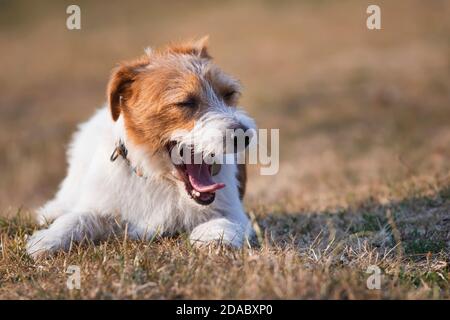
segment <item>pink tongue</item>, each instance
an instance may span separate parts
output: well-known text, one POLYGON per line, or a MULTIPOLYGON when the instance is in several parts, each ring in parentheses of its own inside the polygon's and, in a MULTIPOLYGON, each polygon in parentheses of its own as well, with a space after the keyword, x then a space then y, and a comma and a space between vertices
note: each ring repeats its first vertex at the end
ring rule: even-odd
POLYGON ((186 164, 186 168, 190 183, 195 190, 199 192, 214 192, 226 186, 222 183, 215 183, 212 179, 208 166, 205 162, 201 164, 186 164))

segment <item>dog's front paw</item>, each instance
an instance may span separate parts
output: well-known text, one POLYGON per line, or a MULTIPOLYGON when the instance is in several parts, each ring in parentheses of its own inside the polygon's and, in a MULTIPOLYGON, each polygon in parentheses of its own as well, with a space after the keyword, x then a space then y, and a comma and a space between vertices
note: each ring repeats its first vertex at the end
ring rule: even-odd
POLYGON ((212 244, 217 244, 229 246, 236 248, 241 248, 243 244, 245 235, 244 229, 239 225, 228 220, 224 219, 218 219, 209 221, 198 226, 193 230, 190 236, 190 243, 197 247, 201 247, 206 246, 212 244))
POLYGON ((26 248, 27 253, 32 257, 36 259, 43 257, 52 253, 61 248, 61 242, 60 238, 55 237, 50 230, 46 229, 34 232, 32 236, 28 238, 26 248))

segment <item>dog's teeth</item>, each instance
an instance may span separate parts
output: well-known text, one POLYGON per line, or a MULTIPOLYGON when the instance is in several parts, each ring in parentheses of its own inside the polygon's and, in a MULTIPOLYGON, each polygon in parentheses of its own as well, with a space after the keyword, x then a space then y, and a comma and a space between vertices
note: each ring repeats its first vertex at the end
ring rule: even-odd
POLYGON ((198 197, 200 196, 200 192, 199 192, 195 190, 194 191, 193 189, 192 194, 198 197))

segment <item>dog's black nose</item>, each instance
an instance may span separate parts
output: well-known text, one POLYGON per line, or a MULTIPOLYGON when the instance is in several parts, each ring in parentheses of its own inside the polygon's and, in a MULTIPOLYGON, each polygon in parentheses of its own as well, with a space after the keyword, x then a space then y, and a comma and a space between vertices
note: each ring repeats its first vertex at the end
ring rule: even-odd
MULTIPOLYGON (((234 142, 234 147, 236 151, 240 145, 239 146, 239 141, 241 138, 239 136, 235 135, 233 140, 234 142)), ((243 137, 244 141, 244 148, 247 148, 250 143, 250 138, 249 136, 245 136, 243 137)))
POLYGON ((243 149, 245 149, 249 146, 251 139, 251 133, 248 132, 248 128, 246 126, 240 125, 232 129, 234 129, 233 138, 232 136, 234 147, 234 151, 237 152, 243 151, 243 149))

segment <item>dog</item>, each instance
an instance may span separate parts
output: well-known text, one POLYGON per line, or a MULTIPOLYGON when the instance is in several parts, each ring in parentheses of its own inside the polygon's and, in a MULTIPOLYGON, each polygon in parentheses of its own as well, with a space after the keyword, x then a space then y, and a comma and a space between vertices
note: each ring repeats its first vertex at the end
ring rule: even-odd
MULTIPOLYGON (((27 242, 27 253, 36 258, 61 250, 68 251, 72 242, 96 242, 121 233, 131 239, 150 240, 156 236, 173 235, 187 231, 191 243, 200 246, 216 243, 239 248, 248 242, 254 235, 250 220, 246 214, 242 203, 247 179, 245 165, 231 161, 222 164, 208 163, 205 158, 221 154, 226 159, 235 158, 239 150, 228 153, 224 151, 223 137, 213 137, 207 133, 209 128, 225 135, 228 130, 256 130, 255 121, 237 106, 241 90, 240 83, 216 66, 208 52, 207 37, 165 46, 156 50, 147 49, 144 55, 134 60, 121 63, 112 71, 107 88, 107 104, 101 108, 86 122, 80 125, 68 149, 68 171, 55 197, 36 211, 38 222, 46 228, 34 232, 27 242), (173 154, 189 161, 175 163, 173 154), (194 158, 200 161, 189 163, 194 158)), ((246 139, 244 149, 248 146, 250 139, 246 139)))

